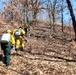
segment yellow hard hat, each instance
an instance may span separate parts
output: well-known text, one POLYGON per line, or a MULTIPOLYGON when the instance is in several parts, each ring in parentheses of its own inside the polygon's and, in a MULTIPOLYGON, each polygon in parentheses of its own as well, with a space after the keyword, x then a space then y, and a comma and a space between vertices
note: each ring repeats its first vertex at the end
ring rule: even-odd
POLYGON ((27 28, 28 26, 28 24, 25 24, 24 27, 27 28))
POLYGON ((7 30, 7 33, 11 33, 11 30, 7 30))
POLYGON ((26 24, 24 25, 28 26, 28 24, 26 24))

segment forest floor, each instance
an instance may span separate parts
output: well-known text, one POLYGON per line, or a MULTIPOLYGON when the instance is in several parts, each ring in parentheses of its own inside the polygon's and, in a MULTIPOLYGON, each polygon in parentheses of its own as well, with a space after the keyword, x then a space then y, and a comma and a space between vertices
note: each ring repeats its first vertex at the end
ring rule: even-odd
MULTIPOLYGON (((71 38, 74 38, 74 35, 73 28, 68 26, 64 26, 64 34, 61 30, 61 25, 56 25, 55 28, 55 32, 52 31, 52 28, 50 31, 50 27, 47 23, 43 24, 45 23, 39 23, 35 25, 31 25, 30 28, 30 38, 28 38, 28 42, 26 44, 25 42, 25 47, 24 51, 19 50, 19 51, 16 52, 15 50, 11 50, 11 65, 8 67, 7 68, 3 62, 3 52, 4 51, 0 50, 0 75, 76 75, 76 42, 71 38)), ((1 31, 1 27, 0 29, 1 31)))

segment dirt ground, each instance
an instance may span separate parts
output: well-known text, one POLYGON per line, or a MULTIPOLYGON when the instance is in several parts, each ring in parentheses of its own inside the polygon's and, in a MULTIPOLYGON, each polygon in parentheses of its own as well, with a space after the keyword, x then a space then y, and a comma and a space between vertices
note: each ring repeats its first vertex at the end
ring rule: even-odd
POLYGON ((66 26, 64 26, 64 33, 62 33, 61 28, 61 26, 60 25, 56 25, 55 28, 56 29, 54 33, 51 29, 50 31, 50 28, 48 24, 41 23, 39 23, 35 25, 31 25, 30 30, 30 38, 28 38, 28 42, 26 44, 25 42, 25 47, 24 51, 19 50, 19 51, 16 52, 15 50, 11 50, 11 65, 8 67, 7 68, 3 62, 3 52, 4 51, 0 50, 0 75, 76 75, 76 43, 73 39, 74 37, 74 33, 72 27, 66 26))

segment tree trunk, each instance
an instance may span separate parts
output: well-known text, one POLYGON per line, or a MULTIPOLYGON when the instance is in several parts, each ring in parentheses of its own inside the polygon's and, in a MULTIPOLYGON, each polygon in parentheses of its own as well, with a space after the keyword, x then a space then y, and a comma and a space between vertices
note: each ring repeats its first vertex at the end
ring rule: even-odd
POLYGON ((53 32, 55 32, 55 21, 56 23, 55 13, 52 14, 53 20, 53 32))
POLYGON ((62 16, 61 20, 62 24, 62 32, 64 32, 63 29, 63 0, 62 1, 61 12, 61 16, 62 16))
POLYGON ((37 13, 34 11, 33 12, 33 18, 35 21, 37 13))
POLYGON ((75 42, 76 40, 76 24, 75 15, 74 15, 72 6, 70 0, 66 0, 66 1, 68 5, 68 9, 69 9, 72 20, 74 30, 75 34, 75 42))

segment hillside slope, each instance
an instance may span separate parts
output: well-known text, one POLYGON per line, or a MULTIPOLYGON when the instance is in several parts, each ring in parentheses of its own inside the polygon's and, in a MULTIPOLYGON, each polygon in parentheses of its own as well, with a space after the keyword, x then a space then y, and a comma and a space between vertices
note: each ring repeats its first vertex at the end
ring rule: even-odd
POLYGON ((7 67, 3 64, 3 53, 1 49, 0 54, 0 75, 76 75, 76 45, 75 47, 76 42, 70 39, 74 37, 73 29, 68 26, 64 27, 64 32, 65 30, 64 35, 61 31, 61 27, 60 25, 56 25, 56 32, 54 33, 50 32, 50 28, 48 24, 40 23, 36 24, 38 25, 31 25, 30 30, 30 35, 31 37, 27 39, 30 40, 26 43, 25 44, 25 49, 24 51, 20 51, 16 52, 13 50, 11 50, 11 66, 7 67))

